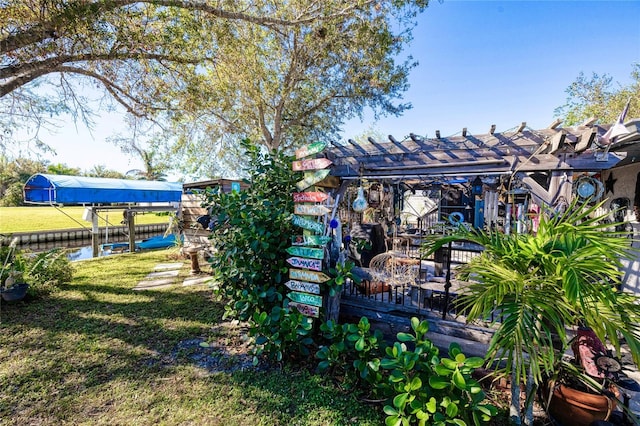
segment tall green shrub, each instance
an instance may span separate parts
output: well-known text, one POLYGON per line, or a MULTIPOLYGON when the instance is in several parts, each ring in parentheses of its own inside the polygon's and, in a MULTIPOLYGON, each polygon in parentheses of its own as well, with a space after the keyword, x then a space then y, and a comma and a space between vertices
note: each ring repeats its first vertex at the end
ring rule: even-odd
POLYGON ((291 158, 280 152, 267 153, 247 140, 243 140, 242 145, 246 152, 247 163, 246 168, 249 177, 246 181, 248 188, 239 192, 224 193, 209 192, 207 202, 217 223, 212 236, 212 243, 217 252, 211 261, 216 280, 220 283, 219 292, 231 302, 226 305, 226 315, 246 320, 252 317, 255 312, 270 312, 274 306, 282 306, 282 295, 285 289, 287 248, 293 231, 291 216, 293 209, 292 193, 298 179, 291 169, 291 158))

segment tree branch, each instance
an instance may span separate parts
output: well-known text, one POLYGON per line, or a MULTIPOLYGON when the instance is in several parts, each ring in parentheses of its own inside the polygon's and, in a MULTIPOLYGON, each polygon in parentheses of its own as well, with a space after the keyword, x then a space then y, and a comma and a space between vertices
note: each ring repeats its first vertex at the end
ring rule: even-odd
MULTIPOLYGON (((204 12, 218 18, 247 22, 271 28, 275 26, 293 26, 307 24, 318 19, 317 13, 312 13, 305 17, 300 17, 293 20, 284 19, 267 16, 255 16, 247 13, 230 11, 215 7, 203 2, 184 0, 101 0, 96 2, 78 1, 74 2, 44 22, 35 24, 27 29, 8 36, 0 40, 0 53, 7 53, 56 37, 58 32, 57 28, 64 28, 71 21, 78 17, 90 17, 97 19, 105 13, 126 6, 142 3, 204 12)), ((367 6, 373 3, 373 0, 368 0, 360 6, 350 5, 334 13, 322 18, 329 19, 344 15, 357 8, 367 6)))
MULTIPOLYGON (((10 93, 14 90, 38 78, 47 74, 57 72, 61 64, 85 61, 107 61, 128 60, 133 59, 137 60, 144 59, 160 61, 165 60, 178 63, 189 64, 195 64, 200 62, 202 58, 198 59, 190 59, 157 54, 132 52, 127 53, 91 54, 71 55, 67 55, 48 58, 40 61, 4 67, 0 69, 0 79, 11 79, 6 83, 0 85, 0 98, 10 93)), ((70 72, 77 72, 81 68, 69 67, 70 72)))
POLYGON ((106 90, 112 95, 114 99, 124 107, 128 112, 137 117, 146 117, 146 115, 139 112, 124 99, 125 97, 140 105, 145 105, 145 103, 129 95, 126 90, 116 84, 112 81, 102 75, 85 69, 69 66, 60 66, 54 71, 63 73, 65 72, 83 75, 90 77, 99 81, 103 84, 106 90))

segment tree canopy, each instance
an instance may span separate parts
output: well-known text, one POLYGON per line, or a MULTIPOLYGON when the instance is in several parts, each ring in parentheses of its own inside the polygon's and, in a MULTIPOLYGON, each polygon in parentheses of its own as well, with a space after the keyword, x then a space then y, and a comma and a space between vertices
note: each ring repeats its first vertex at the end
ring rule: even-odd
POLYGON ((601 124, 609 124, 615 121, 623 109, 627 101, 631 99, 629 110, 625 119, 640 117, 640 64, 634 64, 631 73, 632 82, 624 86, 613 82, 613 78, 609 74, 600 75, 595 73, 589 78, 581 72, 577 78, 566 90, 568 96, 566 104, 556 109, 556 116, 563 117, 566 124, 571 125, 578 124, 592 117, 598 118, 601 124))
MULTIPOLYGON (((270 149, 287 148, 315 138, 335 137, 343 121, 362 114, 368 106, 377 114, 399 114, 410 106, 398 101, 407 87, 408 72, 415 64, 410 57, 401 58, 402 49, 410 41, 416 15, 426 7, 429 0, 300 0, 290 1, 266 0, 239 1, 143 0, 6 0, 0 14, 0 121, 9 129, 46 124, 50 118, 65 112, 90 124, 95 112, 87 93, 98 91, 123 106, 130 115, 154 121, 170 155, 196 171, 204 162, 232 154, 239 138, 249 137, 270 149)), ((97 108, 110 108, 109 103, 99 103, 97 108)))

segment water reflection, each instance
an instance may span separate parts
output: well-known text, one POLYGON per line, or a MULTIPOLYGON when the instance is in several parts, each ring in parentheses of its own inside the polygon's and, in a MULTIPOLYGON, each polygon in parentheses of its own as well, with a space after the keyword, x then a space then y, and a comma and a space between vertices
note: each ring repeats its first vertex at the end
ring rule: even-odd
MULTIPOLYGON (((93 258, 93 251, 91 246, 85 246, 75 250, 67 252, 67 257, 70 261, 74 261, 88 259, 93 258)), ((97 258, 108 255, 113 253, 110 251, 105 251, 99 250, 97 258)))
MULTIPOLYGON (((63 248, 68 249, 67 257, 70 261, 74 261, 93 258, 93 253, 91 243, 91 239, 76 239, 74 240, 39 242, 30 242, 19 247, 20 249, 35 252, 41 252, 56 248, 63 248)), ((128 238, 124 236, 109 238, 109 241, 100 241, 99 245, 118 242, 128 242, 128 238)), ((148 233, 136 233, 136 240, 143 239, 158 235, 157 231, 148 233)), ((112 254, 116 254, 108 250, 103 251, 99 249, 98 257, 106 256, 112 254)))

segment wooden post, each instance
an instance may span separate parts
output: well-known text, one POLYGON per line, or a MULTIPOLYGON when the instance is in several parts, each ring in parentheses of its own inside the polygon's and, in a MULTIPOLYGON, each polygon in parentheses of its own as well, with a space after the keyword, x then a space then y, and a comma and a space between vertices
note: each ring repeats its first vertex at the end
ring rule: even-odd
POLYGON ((135 252, 135 212, 131 210, 127 209, 125 212, 129 235, 129 247, 130 253, 135 252))
POLYGON ((99 244, 98 246, 99 238, 99 233, 98 216, 96 212, 94 207, 91 207, 91 215, 92 229, 91 233, 92 247, 92 257, 98 257, 99 249, 99 244))

